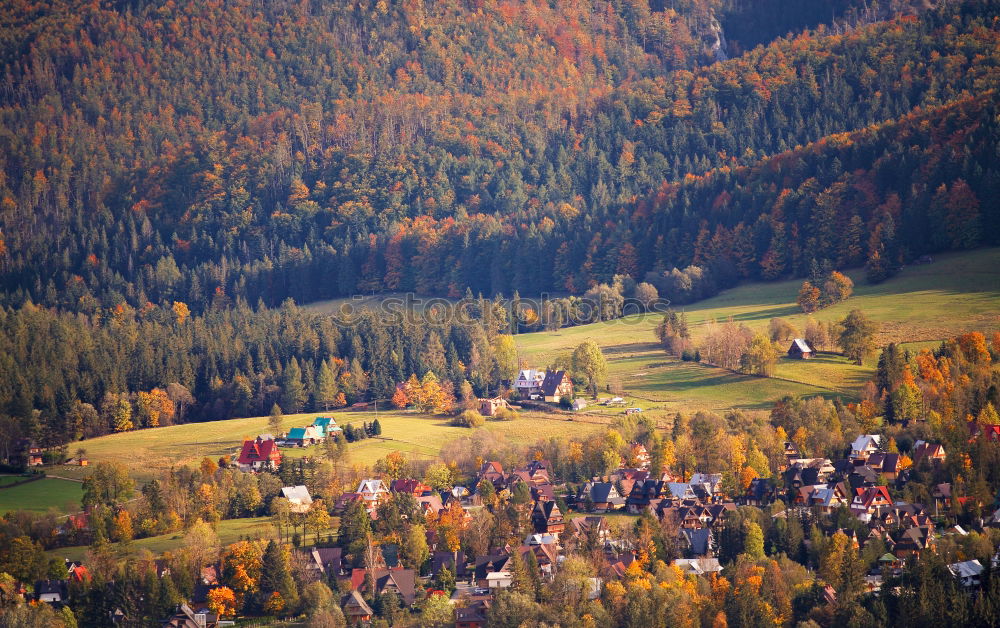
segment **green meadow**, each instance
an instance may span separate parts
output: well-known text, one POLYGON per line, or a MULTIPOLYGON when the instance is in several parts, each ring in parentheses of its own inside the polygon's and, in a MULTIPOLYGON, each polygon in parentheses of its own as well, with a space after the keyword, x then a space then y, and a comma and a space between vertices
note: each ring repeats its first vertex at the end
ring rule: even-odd
POLYGON ((81 509, 82 487, 81 482, 48 477, 43 479, 5 488, 0 488, 0 515, 13 510, 24 510, 43 513, 53 510, 63 513, 77 512, 81 509))
MULTIPOLYGON (((655 341, 654 330, 661 316, 649 314, 559 330, 518 335, 517 342, 523 362, 543 368, 551 356, 566 353, 585 340, 592 339, 600 344, 609 362, 609 382, 638 407, 645 401, 667 410, 704 408, 718 410, 732 408, 765 409, 782 396, 852 396, 872 376, 874 363, 858 366, 835 354, 821 354, 809 361, 781 358, 773 378, 749 377, 702 364, 681 362, 665 354, 655 341)), ((859 309, 881 326, 875 341, 881 346, 891 342, 904 343, 913 350, 934 346, 946 338, 967 331, 1000 331, 1000 248, 942 255, 932 263, 905 268, 895 277, 877 286, 865 283, 863 269, 848 272, 855 284, 854 295, 846 301, 814 313, 815 320, 840 321, 851 309, 859 309)), ((795 303, 801 279, 775 282, 745 284, 698 303, 676 308, 686 312, 696 347, 707 330, 707 322, 732 319, 764 332, 771 318, 783 317, 802 332, 808 318, 795 303)))

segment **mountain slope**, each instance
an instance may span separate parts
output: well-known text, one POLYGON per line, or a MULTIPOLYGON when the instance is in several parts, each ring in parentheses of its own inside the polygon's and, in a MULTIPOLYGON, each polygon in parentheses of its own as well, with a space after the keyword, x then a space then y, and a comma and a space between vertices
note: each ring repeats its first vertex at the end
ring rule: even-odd
POLYGON ((986 91, 998 82, 997 2, 974 0, 934 12, 865 26, 844 34, 810 33, 774 43, 727 62, 712 64, 713 2, 692 2, 652 12, 643 2, 575 4, 532 2, 436 3, 432 12, 417 1, 340 4, 213 2, 96 5, 52 0, 43 13, 11 8, 3 21, 5 89, 0 90, 0 224, 3 228, 0 284, 7 303, 39 302, 92 312, 118 304, 184 300, 196 309, 241 298, 275 305, 288 296, 304 302, 362 291, 403 290, 437 293, 581 290, 593 282, 698 261, 695 243, 703 219, 711 235, 717 224, 706 208, 685 204, 682 221, 652 234, 633 229, 635 201, 669 182, 720 167, 744 165, 834 133, 850 131, 986 91))

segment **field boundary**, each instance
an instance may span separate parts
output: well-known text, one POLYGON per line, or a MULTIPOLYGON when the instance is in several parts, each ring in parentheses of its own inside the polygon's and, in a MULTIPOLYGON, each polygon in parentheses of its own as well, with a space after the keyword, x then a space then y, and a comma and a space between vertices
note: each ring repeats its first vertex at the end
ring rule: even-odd
POLYGON ((48 476, 44 473, 39 474, 28 477, 25 477, 23 480, 15 482, 11 484, 5 485, 0 486, 0 490, 8 489, 24 485, 25 484, 37 481, 44 479, 48 476))

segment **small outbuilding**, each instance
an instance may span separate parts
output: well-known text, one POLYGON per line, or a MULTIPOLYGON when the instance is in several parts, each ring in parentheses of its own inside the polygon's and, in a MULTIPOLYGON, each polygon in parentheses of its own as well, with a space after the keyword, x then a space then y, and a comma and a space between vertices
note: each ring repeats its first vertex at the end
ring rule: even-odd
POLYGON ((815 351, 805 339, 794 339, 787 353, 790 358, 801 359, 809 359, 813 357, 815 353, 815 351))
POLYGON ((493 398, 483 398, 479 399, 479 411, 482 416, 494 416, 495 412, 500 408, 505 408, 510 409, 509 403, 500 396, 493 398))

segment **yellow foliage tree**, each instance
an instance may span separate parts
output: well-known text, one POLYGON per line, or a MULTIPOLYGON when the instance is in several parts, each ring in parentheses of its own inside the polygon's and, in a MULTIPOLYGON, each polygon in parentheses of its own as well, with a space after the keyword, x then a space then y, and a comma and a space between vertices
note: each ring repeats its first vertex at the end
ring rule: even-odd
POLYGON ((236 614, 236 597, 233 590, 227 587, 223 586, 212 589, 208 592, 208 606, 211 611, 220 617, 228 616, 231 617, 236 614))

